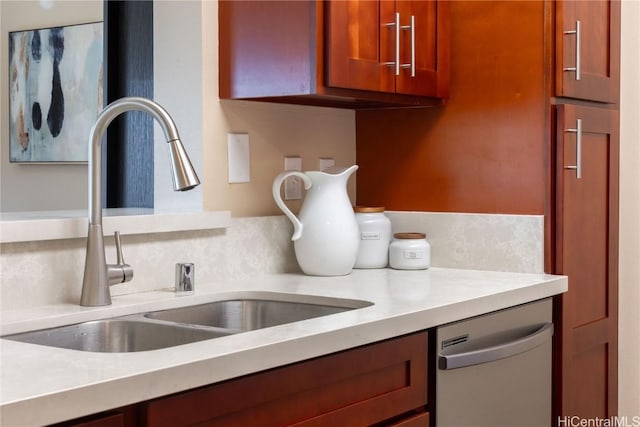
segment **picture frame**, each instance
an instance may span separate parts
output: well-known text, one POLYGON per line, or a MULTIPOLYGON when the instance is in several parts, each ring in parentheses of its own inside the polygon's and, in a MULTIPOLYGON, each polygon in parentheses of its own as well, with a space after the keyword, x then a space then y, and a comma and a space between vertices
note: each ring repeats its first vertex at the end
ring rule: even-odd
POLYGON ((103 22, 91 23, 9 32, 9 102, 10 162, 27 164, 50 163, 86 163, 88 159, 88 142, 90 131, 103 107, 103 22))

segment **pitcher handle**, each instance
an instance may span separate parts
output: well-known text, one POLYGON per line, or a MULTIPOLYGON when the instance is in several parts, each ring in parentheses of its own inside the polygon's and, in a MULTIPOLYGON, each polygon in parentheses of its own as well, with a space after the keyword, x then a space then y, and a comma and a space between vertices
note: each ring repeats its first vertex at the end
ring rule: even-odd
POLYGON ((312 187, 312 180, 304 173, 297 171, 284 171, 276 176, 273 183, 272 190, 274 199, 277 205, 291 221, 294 227, 294 231, 291 240, 296 241, 301 237, 303 229, 303 225, 285 204, 281 198, 280 191, 281 186, 285 179, 291 176, 299 177, 303 182, 306 190, 312 187))

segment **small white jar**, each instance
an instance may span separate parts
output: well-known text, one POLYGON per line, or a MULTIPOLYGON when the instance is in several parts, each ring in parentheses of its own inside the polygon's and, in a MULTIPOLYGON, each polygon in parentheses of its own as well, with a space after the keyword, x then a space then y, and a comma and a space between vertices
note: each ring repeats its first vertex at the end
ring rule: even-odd
POLYGON ((426 269, 430 267, 431 255, 430 244, 427 242, 425 233, 396 233, 389 249, 389 266, 394 269, 407 270, 415 270, 426 269))
POLYGON ((391 239, 391 223, 388 217, 384 216, 384 207, 355 207, 355 216, 359 227, 360 235, 359 249, 354 267, 359 269, 374 268, 385 268, 388 264, 388 252, 391 239))

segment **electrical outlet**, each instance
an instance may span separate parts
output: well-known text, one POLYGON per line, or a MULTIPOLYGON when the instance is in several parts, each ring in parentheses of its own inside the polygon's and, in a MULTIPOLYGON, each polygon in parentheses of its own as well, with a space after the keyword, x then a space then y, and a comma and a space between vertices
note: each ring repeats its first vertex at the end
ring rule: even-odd
MULTIPOLYGON (((299 177, 291 176, 286 179, 284 183, 284 200, 298 200, 302 198, 302 181, 299 177)), ((301 157, 284 157, 284 169, 287 171, 302 171, 302 161, 301 157)))
POLYGON ((335 162, 333 158, 319 158, 318 161, 318 167, 320 171, 323 171, 335 165, 335 162))

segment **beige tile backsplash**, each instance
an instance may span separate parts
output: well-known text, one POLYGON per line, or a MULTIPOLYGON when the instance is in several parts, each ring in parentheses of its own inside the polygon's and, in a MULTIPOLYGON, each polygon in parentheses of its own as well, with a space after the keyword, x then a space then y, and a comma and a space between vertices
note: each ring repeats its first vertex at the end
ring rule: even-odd
MULTIPOLYGON (((292 228, 285 216, 232 218, 231 226, 225 230, 194 231, 128 236, 122 236, 125 261, 134 266, 135 274, 132 282, 111 287, 112 296, 173 287, 174 268, 176 262, 193 262, 196 266, 196 283, 246 278, 263 273, 281 273, 299 271, 290 239, 292 228)), ((432 247, 432 266, 437 267, 495 270, 521 272, 543 272, 543 216, 453 214, 414 212, 386 212, 392 221, 394 231, 424 231, 432 247)), ((77 304, 80 297, 85 247, 85 238, 51 241, 1 244, 0 249, 0 308, 6 310, 57 304, 77 304)), ((115 261, 113 238, 107 237, 107 262, 115 261)))
POLYGON ((544 268, 544 217, 540 215, 498 215, 454 213, 407 212, 386 212, 387 216, 391 219, 393 232, 425 232, 431 245, 432 265, 440 267, 518 272, 525 273, 542 273, 544 268))

